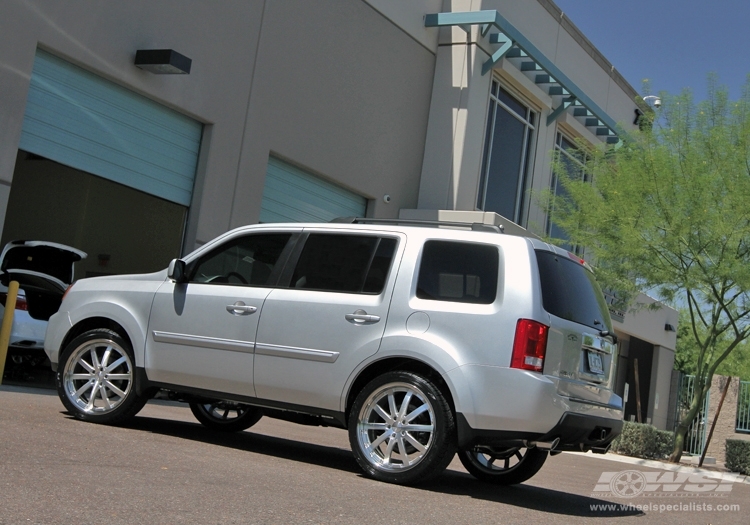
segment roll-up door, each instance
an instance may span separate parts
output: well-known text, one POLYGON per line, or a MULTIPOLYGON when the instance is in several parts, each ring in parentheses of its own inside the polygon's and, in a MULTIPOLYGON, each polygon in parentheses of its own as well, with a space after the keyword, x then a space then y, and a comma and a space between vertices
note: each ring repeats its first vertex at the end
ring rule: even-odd
POLYGON ((20 149, 185 206, 190 205, 202 130, 201 123, 39 49, 35 59, 21 136, 20 149))
POLYGON ((363 197, 304 171, 278 159, 271 157, 268 163, 265 185, 263 195, 260 222, 264 223, 283 222, 326 222, 337 217, 354 216, 361 217, 365 216, 367 200, 363 197))

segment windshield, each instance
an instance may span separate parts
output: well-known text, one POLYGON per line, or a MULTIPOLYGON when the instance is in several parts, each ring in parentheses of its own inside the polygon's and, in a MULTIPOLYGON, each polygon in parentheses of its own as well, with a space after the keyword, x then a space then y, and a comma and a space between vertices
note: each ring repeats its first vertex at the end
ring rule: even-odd
POLYGON ((536 250, 541 283, 544 307, 547 312, 558 317, 578 323, 600 330, 612 330, 610 318, 606 302, 600 288, 591 271, 578 262, 549 251, 536 250))

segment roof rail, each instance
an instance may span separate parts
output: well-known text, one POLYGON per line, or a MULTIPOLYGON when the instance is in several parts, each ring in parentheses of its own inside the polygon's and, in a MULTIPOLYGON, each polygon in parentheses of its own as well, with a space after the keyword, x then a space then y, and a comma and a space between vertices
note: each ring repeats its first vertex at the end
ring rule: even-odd
POLYGON ((493 225, 481 223, 475 223, 448 221, 418 220, 410 219, 384 219, 370 218, 348 217, 339 217, 331 220, 330 223, 354 224, 369 224, 402 225, 434 227, 438 227, 445 226, 449 227, 470 229, 473 231, 501 233, 505 232, 503 226, 493 225))

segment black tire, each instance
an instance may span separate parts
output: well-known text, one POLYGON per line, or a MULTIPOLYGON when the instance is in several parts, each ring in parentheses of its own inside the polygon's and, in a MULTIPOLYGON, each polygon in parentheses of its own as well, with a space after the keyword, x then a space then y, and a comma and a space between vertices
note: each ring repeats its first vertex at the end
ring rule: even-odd
POLYGON ((398 371, 384 374, 371 381, 358 394, 351 408, 348 425, 350 444, 356 460, 366 475, 376 480, 400 484, 413 484, 426 481, 440 474, 452 460, 456 449, 456 429, 455 418, 450 406, 440 389, 428 380, 414 373, 398 371))
POLYGON ((251 427, 255 424, 262 418, 263 414, 262 409, 248 405, 227 401, 213 401, 205 403, 190 403, 189 405, 193 414, 199 422, 207 428, 214 430, 225 432, 239 432, 251 427))
POLYGON ((56 376, 56 384, 59 397, 69 413, 78 419, 91 422, 110 424, 120 423, 136 415, 148 401, 149 396, 139 396, 136 391, 135 376, 135 360, 133 351, 129 344, 116 332, 106 329, 95 329, 78 336, 66 346, 61 355, 56 376))
POLYGON ((519 484, 529 479, 541 469, 548 455, 547 451, 536 448, 515 447, 509 448, 498 448, 478 446, 468 450, 459 450, 458 455, 461 462, 468 472, 478 479, 485 482, 502 485, 519 484))

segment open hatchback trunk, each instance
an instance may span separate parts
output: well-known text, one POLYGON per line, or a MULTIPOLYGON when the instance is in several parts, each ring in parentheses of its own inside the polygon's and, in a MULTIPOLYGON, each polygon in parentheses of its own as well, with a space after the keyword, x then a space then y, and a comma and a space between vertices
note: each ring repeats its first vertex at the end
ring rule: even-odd
POLYGON ((87 256, 86 252, 61 244, 44 241, 10 241, 3 249, 0 259, 0 280, 6 289, 10 281, 17 281, 26 301, 28 313, 34 319, 47 321, 59 308, 64 292, 73 281, 74 271, 74 264, 87 256))

